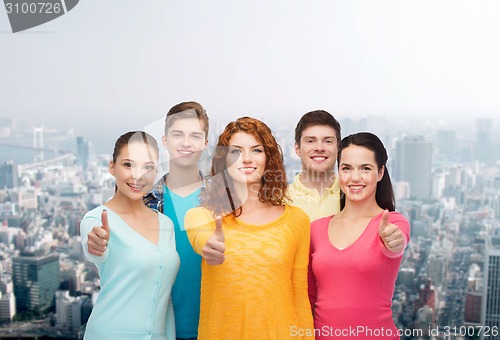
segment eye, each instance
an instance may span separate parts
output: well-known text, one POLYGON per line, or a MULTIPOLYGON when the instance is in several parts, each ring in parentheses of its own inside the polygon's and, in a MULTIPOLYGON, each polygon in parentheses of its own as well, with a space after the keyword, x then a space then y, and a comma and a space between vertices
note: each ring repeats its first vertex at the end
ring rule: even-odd
POLYGON ((155 169, 156 168, 154 164, 149 164, 151 165, 146 165, 145 168, 147 171, 150 171, 155 169))
POLYGON ((253 149, 253 152, 257 153, 261 153, 265 151, 259 148, 256 149, 253 149))
POLYGON ((178 133, 174 133, 172 134, 173 138, 181 138, 182 136, 182 134, 178 133))
POLYGON ((339 169, 341 169, 341 171, 345 172, 350 170, 350 167, 344 166, 343 166, 339 169))
POLYGON ((234 154, 238 154, 242 152, 238 149, 233 149, 229 151, 231 152, 229 153, 234 154))
POLYGON ((198 135, 194 135, 191 137, 195 140, 201 140, 202 138, 202 136, 198 135))
POLYGON ((124 162, 123 165, 128 168, 131 168, 132 166, 131 162, 124 162))
POLYGON ((314 143, 314 140, 310 139, 307 139, 305 142, 308 144, 314 143))

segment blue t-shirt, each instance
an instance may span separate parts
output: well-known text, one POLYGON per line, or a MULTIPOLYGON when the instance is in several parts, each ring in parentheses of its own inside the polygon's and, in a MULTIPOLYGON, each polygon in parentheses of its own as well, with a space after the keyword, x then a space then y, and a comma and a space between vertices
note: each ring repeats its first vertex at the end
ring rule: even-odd
POLYGON ((164 185, 164 192, 163 196, 164 204, 164 213, 173 221, 175 234, 176 246, 180 259, 180 266, 177 277, 172 289, 172 299, 175 316, 176 338, 197 338, 200 307, 201 271, 201 265, 202 257, 194 251, 188 239, 187 234, 184 228, 184 216, 189 209, 199 206, 199 201, 200 189, 185 197, 177 195, 164 185))

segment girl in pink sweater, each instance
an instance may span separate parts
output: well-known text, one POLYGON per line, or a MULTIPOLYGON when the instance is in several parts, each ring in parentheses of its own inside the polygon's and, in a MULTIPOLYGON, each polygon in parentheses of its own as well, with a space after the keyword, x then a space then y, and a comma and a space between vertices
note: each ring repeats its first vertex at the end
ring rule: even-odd
POLYGON ((309 272, 309 295, 314 317, 316 339, 344 338, 361 339, 400 339, 392 317, 391 304, 395 283, 405 247, 409 241, 410 229, 408 221, 400 214, 395 211, 394 197, 389 174, 386 167, 387 153, 378 136, 366 132, 347 136, 341 142, 338 153, 339 180, 341 191, 341 211, 337 214, 314 221, 311 226, 311 242, 309 272))

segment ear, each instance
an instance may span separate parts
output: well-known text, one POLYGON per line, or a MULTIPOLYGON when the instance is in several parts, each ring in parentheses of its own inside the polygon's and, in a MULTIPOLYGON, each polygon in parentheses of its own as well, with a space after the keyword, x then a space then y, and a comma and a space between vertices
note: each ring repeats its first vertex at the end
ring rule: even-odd
POLYGON ((166 149, 167 147, 167 139, 166 135, 163 135, 162 138, 162 144, 166 149))
POLYGON ((381 166, 383 167, 378 171, 378 178, 377 182, 381 181, 381 180, 383 177, 385 170, 385 166, 381 166))
POLYGON ((110 161, 108 166, 108 170, 110 174, 114 177, 115 176, 114 171, 115 173, 115 163, 112 161, 110 161))
POLYGON ((300 159, 300 145, 297 143, 294 144, 296 154, 300 159))

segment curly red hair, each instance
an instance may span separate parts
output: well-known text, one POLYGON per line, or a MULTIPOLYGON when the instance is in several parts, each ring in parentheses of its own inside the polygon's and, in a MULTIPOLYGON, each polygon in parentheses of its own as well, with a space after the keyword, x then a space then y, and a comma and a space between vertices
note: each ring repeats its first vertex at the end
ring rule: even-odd
POLYGON ((229 142, 232 136, 238 132, 242 132, 247 133, 255 137, 258 142, 263 145, 266 159, 265 173, 261 180, 262 184, 259 191, 259 198, 261 202, 268 202, 274 205, 282 205, 286 195, 287 185, 286 171, 284 167, 282 150, 272 133, 271 129, 263 122, 257 119, 248 117, 241 117, 227 125, 222 133, 218 138, 216 149, 212 157, 211 177, 206 188, 201 196, 201 205, 212 211, 217 215, 221 215, 233 213, 237 216, 241 214, 241 203, 237 201, 237 197, 231 196, 232 188, 232 180, 227 174, 227 164, 226 159, 228 155, 229 142), (223 176, 215 176, 219 174, 223 176))

